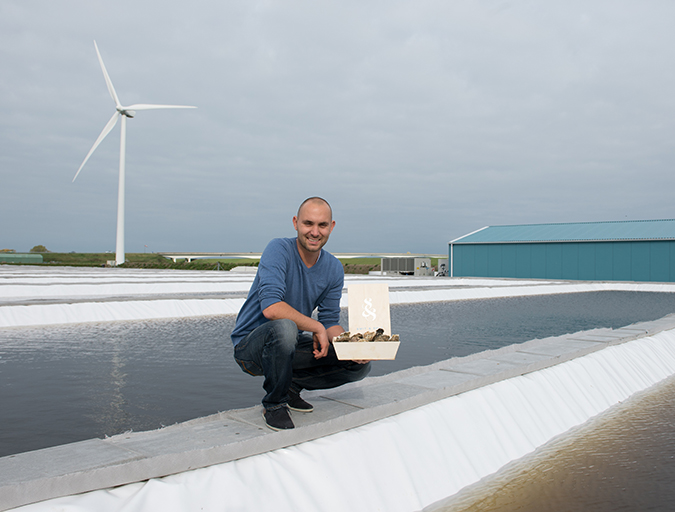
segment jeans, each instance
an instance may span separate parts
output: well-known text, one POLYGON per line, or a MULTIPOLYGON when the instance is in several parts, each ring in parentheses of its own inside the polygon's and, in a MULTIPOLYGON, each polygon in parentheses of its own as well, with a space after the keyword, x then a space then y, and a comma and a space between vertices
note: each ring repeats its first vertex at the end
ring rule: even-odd
POLYGON ((370 372, 370 363, 361 364, 350 361, 338 361, 334 348, 331 343, 327 357, 315 359, 313 353, 313 334, 298 331, 297 325, 293 321, 286 319, 280 319, 267 322, 253 330, 234 347, 234 358, 244 372, 257 376, 264 376, 263 387, 267 394, 263 398, 262 403, 266 410, 273 410, 285 406, 289 399, 289 388, 298 393, 303 389, 327 389, 363 379, 370 372))

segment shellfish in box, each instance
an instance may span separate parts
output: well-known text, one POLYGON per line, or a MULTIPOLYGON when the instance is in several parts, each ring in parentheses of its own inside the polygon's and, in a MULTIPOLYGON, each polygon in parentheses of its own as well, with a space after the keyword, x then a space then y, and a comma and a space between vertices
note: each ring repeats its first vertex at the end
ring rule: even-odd
POLYGON ((394 360, 400 343, 399 336, 391 334, 388 288, 388 284, 357 284, 348 286, 349 331, 343 333, 332 340, 338 359, 343 360, 394 360))

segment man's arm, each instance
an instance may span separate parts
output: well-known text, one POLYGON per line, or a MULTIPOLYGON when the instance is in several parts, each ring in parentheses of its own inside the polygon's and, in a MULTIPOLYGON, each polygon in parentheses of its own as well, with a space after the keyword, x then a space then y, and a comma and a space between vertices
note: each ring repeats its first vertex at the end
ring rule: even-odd
POLYGON ((301 313, 285 302, 279 301, 269 306, 263 310, 263 314, 268 320, 289 319, 296 323, 300 330, 314 333, 314 356, 318 359, 326 356, 328 353, 330 342, 328 341, 344 331, 340 326, 332 326, 327 331, 323 324, 301 313), (336 334, 331 334, 339 330, 336 334))

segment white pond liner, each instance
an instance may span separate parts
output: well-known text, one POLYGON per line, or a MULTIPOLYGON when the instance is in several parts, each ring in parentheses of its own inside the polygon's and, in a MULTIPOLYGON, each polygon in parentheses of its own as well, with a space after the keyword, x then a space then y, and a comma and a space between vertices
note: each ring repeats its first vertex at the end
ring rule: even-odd
MULTIPOLYGON (((239 310, 255 276, 228 272, 166 271, 127 269, 103 269, 55 268, 0 266, 0 328, 90 322, 146 320, 236 314, 239 310), (217 295, 239 294, 237 297, 212 298, 217 295)), ((601 291, 630 291, 675 292, 675 284, 667 283, 589 282, 576 282, 494 279, 391 277, 383 276, 348 276, 344 283, 385 282, 390 286, 390 304, 447 301, 601 291)), ((340 305, 347 307, 346 289, 340 305)))

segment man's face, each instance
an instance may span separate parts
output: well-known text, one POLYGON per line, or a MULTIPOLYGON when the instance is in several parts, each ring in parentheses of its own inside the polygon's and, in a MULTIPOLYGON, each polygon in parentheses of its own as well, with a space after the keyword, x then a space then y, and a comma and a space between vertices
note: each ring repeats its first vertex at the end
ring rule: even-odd
POLYGON ((305 250, 312 253, 318 252, 326 244, 335 225, 335 221, 332 220, 330 208, 324 203, 320 202, 307 202, 300 210, 297 216, 293 216, 293 223, 298 235, 298 241, 301 247, 305 250))

